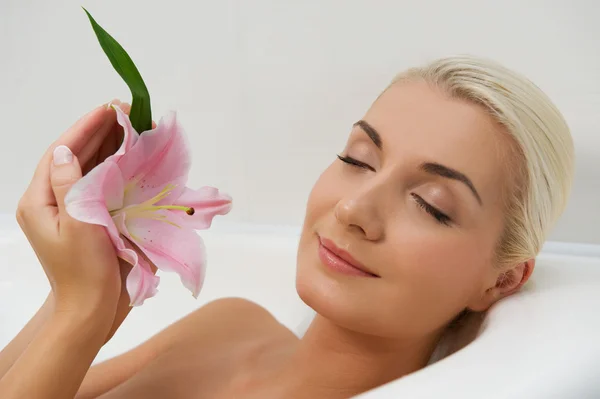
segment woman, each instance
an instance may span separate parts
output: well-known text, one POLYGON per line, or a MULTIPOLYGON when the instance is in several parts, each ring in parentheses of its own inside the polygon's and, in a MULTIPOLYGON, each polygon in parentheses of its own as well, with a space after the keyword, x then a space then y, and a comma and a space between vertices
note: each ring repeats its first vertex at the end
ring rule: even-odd
POLYGON ((173 398, 347 398, 425 367, 449 324, 465 312, 483 312, 499 300, 516 292, 530 277, 545 236, 565 207, 572 179, 573 147, 567 124, 548 98, 530 81, 490 61, 469 57, 452 57, 401 73, 353 127, 345 148, 320 177, 310 194, 297 257, 297 292, 318 314, 300 341, 261 307, 240 299, 222 299, 206 305, 129 352, 89 369, 92 360, 130 311, 122 282, 128 266, 118 262, 103 228, 74 221, 64 211, 63 198, 72 184, 118 145, 114 111, 100 107, 78 122, 48 150, 19 206, 17 216, 50 281, 52 292, 38 313, 0 355, 0 397, 7 398, 36 397, 173 398))

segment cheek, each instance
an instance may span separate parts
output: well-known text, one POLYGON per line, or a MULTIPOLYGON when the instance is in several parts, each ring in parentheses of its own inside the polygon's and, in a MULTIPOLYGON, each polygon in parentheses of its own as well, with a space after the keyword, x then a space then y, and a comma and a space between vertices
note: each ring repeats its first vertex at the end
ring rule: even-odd
POLYGON ((304 224, 304 228, 313 228, 316 222, 333 210, 336 204, 339 200, 340 193, 340 189, 336 183, 337 179, 334 177, 337 175, 334 164, 332 164, 321 174, 315 183, 309 195, 307 202, 304 224))
POLYGON ((317 254, 318 240, 316 236, 311 230, 305 229, 302 234, 298 248, 296 267, 296 289, 299 296, 304 303, 320 314, 331 319, 336 319, 336 315, 340 313, 340 304, 343 307, 348 304, 348 300, 340 300, 344 295, 345 290, 340 286, 336 280, 329 277, 323 271, 317 254))
POLYGON ((474 297, 481 294, 487 268, 491 268, 490 255, 493 248, 486 244, 482 245, 477 238, 432 228, 419 232, 415 225, 411 231, 399 232, 391 239, 398 244, 381 251, 383 264, 391 265, 384 281, 386 285, 381 291, 380 301, 391 304, 387 311, 387 318, 398 321, 394 327, 401 331, 408 325, 414 334, 420 334, 433 332, 443 327, 467 306, 474 297))
POLYGON ((307 201, 305 217, 297 252, 296 283, 296 288, 300 297, 307 305, 320 312, 319 304, 331 291, 330 282, 323 278, 318 270, 317 241, 316 233, 319 225, 325 223, 328 216, 330 216, 338 200, 339 192, 336 194, 334 165, 330 165, 320 176, 312 188, 307 201))

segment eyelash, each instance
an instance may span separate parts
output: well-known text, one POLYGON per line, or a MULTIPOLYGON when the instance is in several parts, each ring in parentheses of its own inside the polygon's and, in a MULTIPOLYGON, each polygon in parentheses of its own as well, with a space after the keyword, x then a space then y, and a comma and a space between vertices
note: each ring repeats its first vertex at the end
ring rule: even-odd
POLYGON ((450 217, 440 211, 436 208, 432 206, 419 196, 413 193, 411 193, 417 205, 423 209, 433 217, 442 225, 449 226, 451 221, 452 221, 450 217))
POLYGON ((375 169, 369 165, 365 163, 355 159, 347 156, 337 155, 338 159, 347 164, 372 171, 375 172, 375 169))
MULTIPOLYGON (((445 214, 440 211, 436 208, 432 206, 419 196, 411 192, 411 194, 416 203, 420 207, 434 218, 435 218, 437 222, 445 226, 449 226, 452 220, 445 214)), ((347 164, 357 167, 374 171, 376 170, 369 165, 348 156, 337 155, 338 159, 347 164)))

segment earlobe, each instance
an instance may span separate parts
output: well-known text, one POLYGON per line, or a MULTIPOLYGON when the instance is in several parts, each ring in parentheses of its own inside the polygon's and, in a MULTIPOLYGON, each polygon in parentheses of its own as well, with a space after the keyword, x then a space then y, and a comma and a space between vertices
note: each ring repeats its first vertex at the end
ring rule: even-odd
POLYGON ((478 300, 471 304, 469 307, 472 311, 480 312, 488 309, 492 305, 499 300, 515 293, 528 281, 533 271, 535 264, 535 259, 530 259, 500 273, 496 279, 495 285, 486 289, 478 300))
POLYGON ((474 312, 483 312, 485 311, 500 298, 497 296, 498 292, 493 287, 485 290, 479 298, 475 301, 468 305, 468 309, 474 312))

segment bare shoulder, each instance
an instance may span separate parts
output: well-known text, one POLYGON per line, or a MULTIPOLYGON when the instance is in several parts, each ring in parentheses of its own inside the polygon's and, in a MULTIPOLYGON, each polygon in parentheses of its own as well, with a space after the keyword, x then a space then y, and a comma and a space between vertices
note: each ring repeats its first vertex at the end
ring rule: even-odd
POLYGON ((201 318, 208 317, 219 317, 228 320, 230 319, 236 322, 245 323, 255 321, 259 319, 270 324, 275 323, 279 324, 272 314, 266 309, 256 303, 243 298, 233 297, 228 297, 215 300, 206 304, 193 313, 197 317, 201 318))
MULTIPOLYGON (((274 328, 283 327, 268 310, 254 302, 241 298, 231 297, 214 300, 203 306, 190 315, 192 318, 204 321, 208 319, 215 321, 219 321, 220 329, 228 329, 232 324, 243 325, 251 331, 262 331, 274 328)), ((286 328, 285 330, 290 331, 286 328)))
POLYGON ((111 385, 115 387, 101 397, 105 399, 115 399, 137 397, 151 398, 156 397, 213 397, 217 391, 227 385, 240 369, 245 368, 248 364, 257 365, 267 355, 292 346, 298 341, 297 337, 264 308, 257 304, 241 298, 223 298, 208 303, 170 326, 139 347, 112 361, 108 361, 102 371, 105 376, 107 371, 118 371, 119 378, 104 384, 96 383, 91 385, 111 385), (195 375, 191 380, 188 375, 195 375))
POLYGON ((198 309, 170 327, 175 343, 180 342, 188 336, 197 342, 203 342, 203 346, 211 343, 235 340, 240 343, 260 337, 271 339, 277 337, 296 337, 289 329, 284 326, 265 308, 251 301, 241 298, 232 297, 218 299, 208 303, 198 309))

